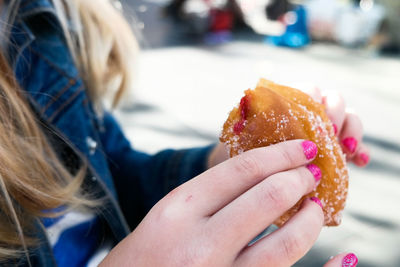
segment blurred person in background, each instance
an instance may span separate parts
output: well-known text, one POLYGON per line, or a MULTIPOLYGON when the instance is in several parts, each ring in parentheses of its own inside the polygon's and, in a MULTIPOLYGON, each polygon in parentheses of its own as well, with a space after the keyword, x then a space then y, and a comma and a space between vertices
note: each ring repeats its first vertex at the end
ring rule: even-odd
MULTIPOLYGON (((323 224, 323 214, 317 200, 306 199, 299 213, 278 230, 249 247, 247 245, 255 236, 315 187, 317 181, 306 165, 316 156, 315 143, 295 140, 246 152, 229 160, 222 144, 183 150, 167 150, 151 155, 134 150, 111 113, 104 107, 103 99, 111 96, 114 107, 132 82, 133 64, 138 48, 130 29, 113 0, 12 0, 1 1, 0 105, 0 261, 3 266, 98 266, 129 266, 199 265, 208 266, 290 266, 309 250, 317 238, 323 224)), ((339 138, 353 141, 342 143, 349 161, 364 167, 368 152, 361 140, 362 136, 361 123, 356 115, 346 113, 343 101, 338 97, 334 102, 316 92, 315 97, 325 100, 328 114, 336 126, 339 138)), ((342 253, 331 259, 325 266, 355 266, 358 260, 354 254, 342 253)))
POLYGON ((283 33, 285 28, 282 16, 294 7, 286 0, 173 0, 165 7, 165 11, 179 22, 188 26, 189 32, 202 35, 219 34, 224 34, 229 33, 242 26, 246 25, 259 34, 271 34, 275 35, 283 33))
POLYGON ((385 7, 386 16, 385 17, 384 24, 383 28, 381 32, 384 37, 382 41, 381 52, 384 54, 400 54, 400 1, 394 0, 378 0, 375 2, 379 3, 385 7))
POLYGON ((196 34, 202 35, 211 32, 213 33, 230 31, 234 28, 235 24, 240 23, 240 16, 238 7, 235 0, 172 0, 165 8, 166 13, 174 18, 178 21, 187 24, 190 32, 196 34))

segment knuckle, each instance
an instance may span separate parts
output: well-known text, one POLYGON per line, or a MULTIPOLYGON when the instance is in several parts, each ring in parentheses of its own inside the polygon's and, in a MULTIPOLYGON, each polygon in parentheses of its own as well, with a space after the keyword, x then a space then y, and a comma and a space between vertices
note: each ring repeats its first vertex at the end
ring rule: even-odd
POLYGON ((289 149, 283 148, 279 146, 277 146, 278 152, 283 162, 287 162, 289 165, 290 166, 294 166, 296 165, 296 161, 293 154, 290 153, 289 149))
POLYGON ((180 186, 175 188, 167 194, 162 200, 162 202, 165 204, 169 204, 167 203, 173 202, 177 195, 181 193, 180 192, 182 188, 182 186, 180 186))
POLYGON ((301 221, 297 228, 293 228, 283 234, 280 243, 283 255, 292 262, 296 261, 303 256, 310 249, 317 238, 320 231, 321 231, 323 223, 323 214, 321 209, 319 209, 319 212, 311 212, 311 210, 306 210, 307 214, 303 214, 301 221))
POLYGON ((182 206, 178 203, 174 201, 164 201, 164 200, 155 205, 151 211, 152 216, 153 215, 155 220, 158 224, 163 225, 167 228, 173 227, 173 226, 178 224, 183 220, 185 220, 185 212, 183 212, 182 206))
POLYGON ((279 183, 280 184, 274 183, 269 183, 266 187, 261 196, 261 201, 260 199, 259 203, 267 203, 271 206, 278 210, 282 210, 287 208, 288 198, 287 190, 279 183))
POLYGON ((244 155, 239 155, 237 159, 237 164, 235 164, 235 171, 242 174, 242 175, 248 177, 246 176, 256 177, 260 176, 263 174, 261 165, 260 164, 256 159, 255 157, 249 154, 242 154, 244 155))
POLYGON ((284 172, 276 175, 280 176, 273 180, 273 182, 268 183, 264 188, 261 201, 264 203, 268 203, 278 209, 286 210, 296 203, 306 192, 309 188, 311 189, 313 188, 312 184, 308 185, 308 183, 304 177, 305 173, 298 168, 293 170, 284 172))
POLYGON ((299 258, 305 253, 304 236, 301 232, 302 231, 295 231, 297 232, 292 232, 285 235, 281 240, 284 257, 290 261, 294 262, 295 261, 299 258))

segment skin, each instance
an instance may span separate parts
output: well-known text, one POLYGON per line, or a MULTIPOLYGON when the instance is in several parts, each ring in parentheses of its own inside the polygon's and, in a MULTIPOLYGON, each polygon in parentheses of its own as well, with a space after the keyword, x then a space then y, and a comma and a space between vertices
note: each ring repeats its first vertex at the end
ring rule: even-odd
POLYGON ((361 155, 364 154, 369 157, 370 156, 370 152, 366 145, 362 142, 363 130, 362 123, 358 115, 355 114, 351 109, 347 109, 343 97, 338 92, 332 91, 322 91, 315 86, 309 93, 315 100, 325 105, 328 117, 331 119, 332 123, 336 125, 338 130, 337 134, 340 143, 348 161, 351 162, 360 167, 365 167, 368 163, 363 161, 361 155), (358 144, 354 153, 350 153, 347 148, 343 146, 342 141, 347 137, 352 137, 356 139, 358 144))
POLYGON ((319 235, 323 222, 323 214, 321 208, 314 202, 307 200, 298 214, 276 232, 250 247, 246 245, 268 225, 293 205, 304 195, 312 191, 315 185, 315 179, 305 165, 311 161, 306 159, 301 144, 303 140, 295 140, 263 148, 251 150, 221 163, 175 189, 153 207, 138 227, 132 233, 113 249, 100 266, 244 266, 265 266, 266 262, 272 266, 288 266, 294 263, 308 251, 319 235))
MULTIPOLYGON (((303 140, 292 140, 267 147, 254 149, 229 159, 223 144, 218 145, 210 155, 208 163, 210 169, 175 189, 154 206, 135 230, 115 247, 103 261, 100 266, 257 266, 291 266, 308 252, 318 237, 323 224, 323 213, 319 205, 308 199, 304 201, 299 212, 279 229, 251 246, 246 246, 252 239, 297 202, 300 198, 313 190, 316 182, 310 171, 305 167, 312 159, 306 160, 301 144, 303 140)), ((314 97, 326 105, 328 115, 337 126, 339 140, 351 136, 360 142, 354 154, 347 153, 348 160, 362 166, 358 160, 359 153, 370 153, 361 141, 362 133, 361 122, 356 115, 345 111, 343 98, 323 95, 318 90, 314 97)), ((327 262, 324 267, 338 267, 347 253, 338 255, 327 262)))

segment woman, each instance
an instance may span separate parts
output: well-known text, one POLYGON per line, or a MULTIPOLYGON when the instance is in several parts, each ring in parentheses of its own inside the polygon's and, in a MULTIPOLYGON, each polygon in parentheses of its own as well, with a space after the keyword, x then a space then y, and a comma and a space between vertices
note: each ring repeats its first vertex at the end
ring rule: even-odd
MULTIPOLYGON (((297 140, 251 151, 229 160, 221 145, 180 151, 167 150, 151 156, 132 149, 114 118, 102 107, 101 98, 107 94, 114 94, 114 105, 130 83, 133 59, 136 44, 127 24, 108 0, 52 0, 15 0, 1 3, 2 22, 0 64, 1 70, 0 127, 0 194, 0 258, 5 265, 34 266, 95 266, 105 257, 100 266, 189 265, 289 266, 308 251, 316 239, 322 226, 322 211, 314 201, 306 200, 301 211, 293 219, 274 234, 247 248, 247 243, 260 231, 315 186, 315 179, 305 166, 313 158, 304 153, 314 149, 312 144, 297 140), (287 177, 283 183, 272 177, 287 177)), ((361 166, 367 152, 360 140, 362 134, 358 117, 344 113, 343 101, 330 105, 328 100, 329 113, 343 139, 351 137, 353 141, 347 156, 361 166)), ((354 254, 341 254, 330 261, 327 266, 341 266, 343 258, 355 262, 354 254)))

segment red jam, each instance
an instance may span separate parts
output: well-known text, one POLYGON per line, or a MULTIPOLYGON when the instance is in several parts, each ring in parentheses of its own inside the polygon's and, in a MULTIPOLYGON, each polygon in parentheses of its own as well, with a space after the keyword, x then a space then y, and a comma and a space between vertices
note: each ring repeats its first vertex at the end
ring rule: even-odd
POLYGON ((248 95, 246 95, 241 99, 239 108, 240 114, 240 119, 234 126, 234 133, 238 135, 239 134, 241 133, 244 128, 245 124, 250 108, 250 96, 248 95))

